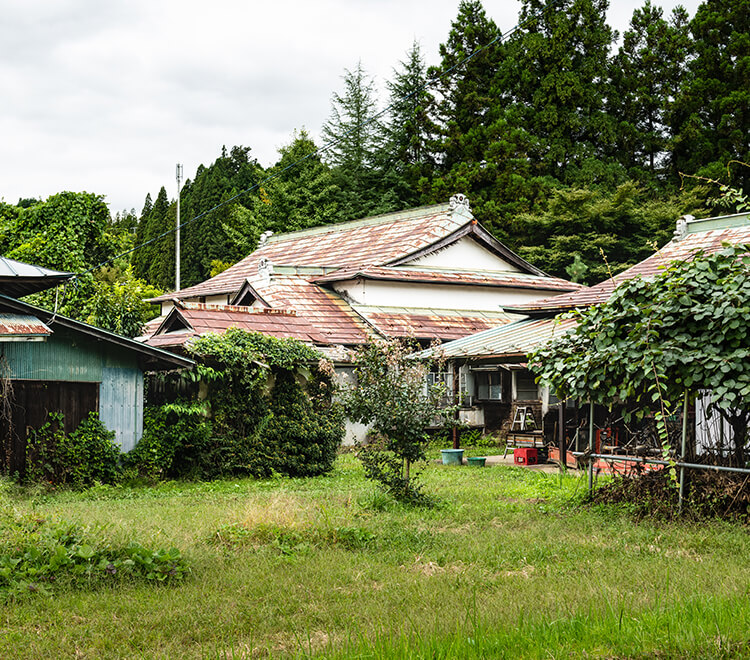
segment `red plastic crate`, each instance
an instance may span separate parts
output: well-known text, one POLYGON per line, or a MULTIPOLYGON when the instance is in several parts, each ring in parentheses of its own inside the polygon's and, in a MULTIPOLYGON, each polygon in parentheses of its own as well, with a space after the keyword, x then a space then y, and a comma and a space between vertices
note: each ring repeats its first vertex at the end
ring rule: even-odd
POLYGON ((524 465, 534 465, 538 463, 538 455, 537 448, 529 447, 522 448, 514 448, 514 463, 524 465))

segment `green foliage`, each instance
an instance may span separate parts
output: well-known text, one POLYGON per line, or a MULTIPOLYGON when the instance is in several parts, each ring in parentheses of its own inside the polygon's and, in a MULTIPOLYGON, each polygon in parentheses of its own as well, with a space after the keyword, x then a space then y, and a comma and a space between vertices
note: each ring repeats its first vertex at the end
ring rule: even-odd
POLYGON ((580 277, 579 281, 588 284, 598 283, 651 255, 656 247, 667 242, 673 233, 675 218, 685 213, 697 213, 702 204, 695 195, 667 198, 657 198, 631 181, 620 186, 613 192, 589 189, 559 189, 549 198, 542 211, 518 215, 508 227, 515 238, 509 244, 516 248, 521 256, 550 274, 560 277, 580 277), (578 273, 569 271, 572 255, 585 269, 576 266, 578 273), (607 261, 602 260, 602 251, 607 261))
POLYGON ((45 483, 57 485, 68 485, 78 489, 96 483, 113 483, 120 476, 120 450, 114 442, 115 433, 106 429, 95 412, 91 412, 86 420, 82 421, 78 428, 69 435, 65 434, 63 428, 64 419, 61 413, 50 413, 47 421, 39 430, 31 430, 26 447, 26 480, 33 483, 45 483))
POLYGON ((426 460, 425 450, 429 441, 427 427, 448 425, 455 408, 440 405, 445 393, 443 386, 427 386, 427 377, 432 361, 417 360, 410 356, 418 347, 415 343, 396 339, 373 342, 359 348, 354 355, 356 385, 346 393, 346 406, 348 415, 351 419, 371 426, 372 434, 367 443, 359 448, 358 454, 368 478, 375 480, 386 491, 401 501, 420 504, 430 504, 430 499, 423 491, 412 469, 413 464, 426 460))
POLYGON ((733 428, 737 459, 743 463, 742 454, 747 432, 747 409, 750 402, 750 347, 745 329, 745 320, 750 310, 750 288, 748 246, 739 245, 725 248, 711 255, 697 254, 691 261, 676 262, 652 280, 636 278, 620 283, 607 303, 570 314, 578 323, 576 329, 535 352, 529 359, 540 380, 550 384, 560 397, 574 397, 604 405, 626 401, 637 406, 641 415, 648 410, 658 411, 663 420, 668 416, 670 403, 678 405, 685 391, 711 391, 713 400, 719 411, 728 418, 733 428))
POLYGON ((653 180, 666 174, 669 127, 674 99, 682 83, 691 41, 687 29, 688 16, 684 8, 679 6, 674 9, 669 21, 663 19, 663 10, 647 0, 644 5, 634 11, 629 30, 624 33, 622 46, 611 62, 612 82, 608 109, 617 123, 616 138, 616 156, 627 169, 629 176, 641 181, 653 180))
POLYGON ((216 456, 217 448, 212 441, 212 425, 206 416, 206 406, 197 402, 192 404, 168 404, 161 406, 147 406, 144 411, 144 431, 141 439, 136 446, 126 457, 126 465, 134 467, 140 475, 152 480, 181 477, 190 477, 197 478, 215 475, 220 468, 220 457, 216 456))
POLYGON ((166 583, 181 580, 189 569, 177 548, 153 551, 134 542, 126 546, 114 547, 91 539, 89 530, 67 522, 54 523, 34 517, 21 518, 5 515, 2 520, 3 533, 0 545, 0 600, 13 600, 32 595, 50 595, 53 584, 66 584, 81 588, 89 588, 112 583, 121 584, 124 580, 143 579, 160 583, 166 583))
POLYGON ((95 281, 93 287, 93 294, 84 307, 85 321, 90 324, 129 337, 135 337, 142 334, 144 324, 159 315, 158 307, 144 300, 161 295, 162 291, 148 284, 142 280, 134 277, 132 268, 128 268, 118 279, 111 283, 103 279, 95 281))
POLYGON ((522 125, 531 137, 528 155, 540 175, 550 176, 568 185, 588 185, 602 181, 615 182, 619 175, 608 170, 609 163, 602 159, 602 153, 613 137, 613 124, 605 109, 608 87, 608 58, 615 34, 606 22, 608 0, 524 0, 520 13, 521 29, 514 35, 509 46, 509 76, 515 102, 512 111, 513 123, 522 125))
POLYGON ((331 470, 343 433, 343 422, 340 407, 334 400, 333 368, 315 350, 296 340, 282 339, 232 328, 222 335, 210 333, 194 340, 187 350, 199 362, 194 376, 200 383, 201 399, 148 407, 144 416, 144 436, 127 459, 142 475, 152 478, 178 477, 215 478, 224 475, 251 475, 260 477, 278 473, 291 476, 313 476, 331 470))
MULTIPOLYGON (((747 137, 750 133, 750 18, 750 3, 746 0, 706 0, 698 8, 689 26, 692 36, 692 52, 685 81, 677 96, 673 117, 675 137, 674 152, 675 167, 678 171, 701 174, 714 177, 732 160, 750 162, 750 144, 747 137)), ((750 191, 750 169, 740 168, 731 183, 736 186, 750 191)))

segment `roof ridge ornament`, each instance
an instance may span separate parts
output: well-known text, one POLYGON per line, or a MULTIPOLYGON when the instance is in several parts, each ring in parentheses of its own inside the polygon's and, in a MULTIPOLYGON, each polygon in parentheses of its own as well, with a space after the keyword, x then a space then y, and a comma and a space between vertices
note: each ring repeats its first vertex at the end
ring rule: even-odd
POLYGON ((263 285, 268 285, 271 281, 273 273, 273 265, 271 261, 266 257, 262 257, 258 262, 257 270, 259 279, 260 279, 263 285))
POLYGON ((449 202, 450 211, 464 210, 471 214, 471 210, 468 197, 464 194, 458 194, 454 195, 450 197, 449 202))
POLYGON ((687 236, 688 232, 688 223, 696 219, 693 215, 686 214, 679 217, 676 223, 676 228, 674 234, 673 241, 679 241, 683 239, 687 236))

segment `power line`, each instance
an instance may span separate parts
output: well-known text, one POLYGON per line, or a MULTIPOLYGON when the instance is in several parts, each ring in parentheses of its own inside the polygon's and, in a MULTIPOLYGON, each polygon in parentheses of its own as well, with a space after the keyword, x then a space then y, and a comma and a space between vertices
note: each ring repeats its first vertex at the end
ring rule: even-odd
POLYGON ((476 49, 462 60, 452 66, 429 79, 425 84, 399 99, 394 101, 365 121, 351 128, 338 138, 327 143, 273 174, 217 204, 213 207, 163 232, 157 236, 126 251, 110 258, 74 276, 71 281, 96 270, 149 245, 169 235, 219 209, 233 202, 242 196, 255 190, 279 177, 291 169, 303 163, 313 157, 323 154, 355 132, 375 122, 394 109, 397 103, 404 101, 428 89, 440 80, 466 64, 481 53, 511 36, 528 23, 554 7, 559 0, 552 0, 549 5, 530 15, 526 19, 504 33, 500 34, 488 43, 476 49))

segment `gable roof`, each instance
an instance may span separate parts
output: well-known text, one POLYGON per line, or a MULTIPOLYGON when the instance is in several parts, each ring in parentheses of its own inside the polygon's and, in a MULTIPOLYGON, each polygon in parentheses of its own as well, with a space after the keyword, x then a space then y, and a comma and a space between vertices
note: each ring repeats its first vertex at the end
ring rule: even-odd
POLYGON ((6 258, 0 256, 0 294, 16 298, 21 297, 49 289, 73 277, 73 273, 64 272, 52 270, 6 258))
POLYGON ((216 276, 197 285, 152 299, 152 301, 166 301, 172 298, 188 298, 224 294, 235 294, 249 278, 254 283, 262 260, 266 260, 276 267, 294 267, 298 274, 323 275, 341 269, 399 265, 443 248, 467 235, 516 267, 523 273, 545 277, 544 273, 521 258, 489 234, 476 220, 465 205, 452 203, 430 206, 272 236, 265 243, 244 259, 216 276))
POLYGON ((506 306, 506 311, 531 315, 547 315, 606 302, 619 283, 637 276, 647 277, 657 275, 674 261, 690 261, 698 251, 713 253, 721 249, 724 244, 741 244, 750 243, 750 212, 697 220, 691 217, 681 218, 674 238, 659 250, 641 262, 619 274, 587 289, 540 300, 510 308, 506 306))
POLYGON ((308 343, 319 343, 322 339, 318 332, 308 319, 300 316, 293 310, 270 309, 266 308, 251 309, 243 306, 217 305, 197 303, 181 303, 171 310, 149 341, 151 346, 182 346, 190 339, 211 332, 222 333, 232 327, 252 332, 259 332, 283 338, 292 338, 308 343), (176 325, 178 329, 170 331, 176 325))

